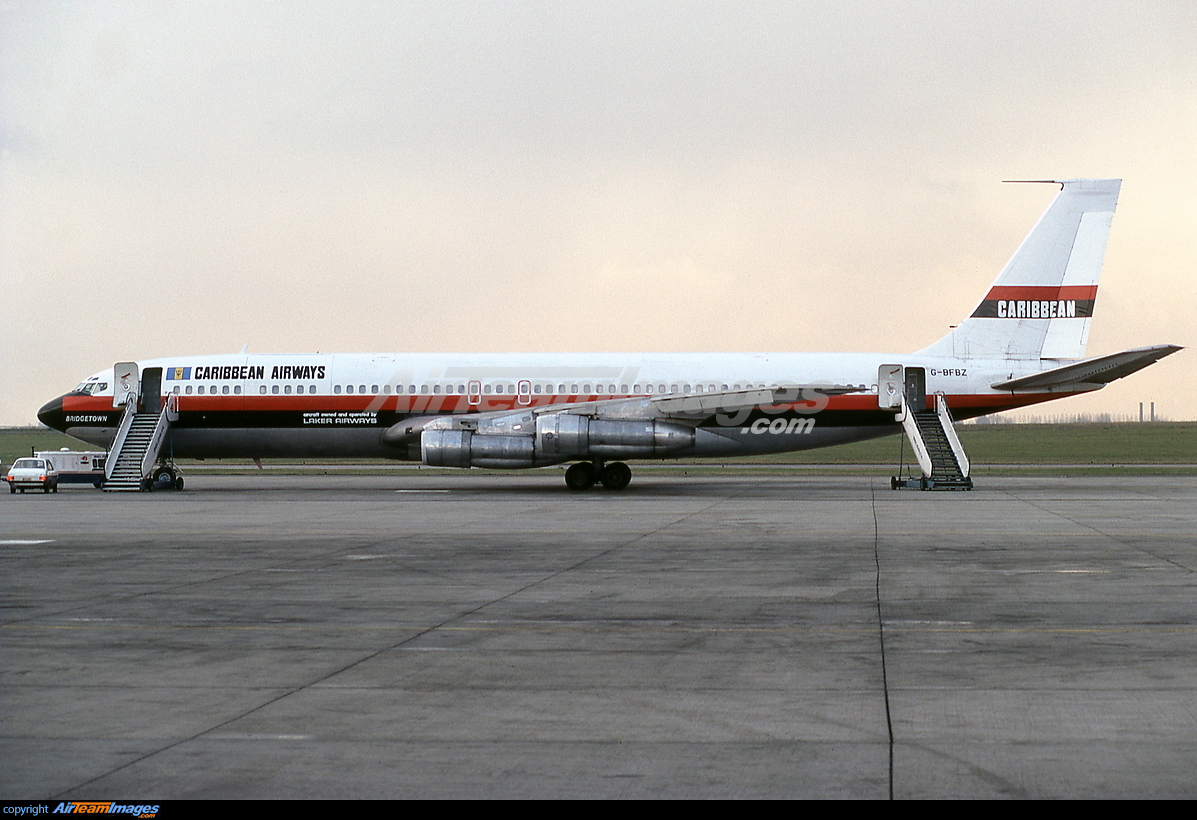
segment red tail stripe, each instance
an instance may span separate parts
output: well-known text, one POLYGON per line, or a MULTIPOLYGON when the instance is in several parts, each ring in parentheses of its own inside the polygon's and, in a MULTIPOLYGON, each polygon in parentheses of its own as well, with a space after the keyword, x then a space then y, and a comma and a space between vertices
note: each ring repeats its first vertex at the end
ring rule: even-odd
POLYGON ((1098 285, 1085 285, 1081 286, 996 286, 991 289, 984 299, 989 300, 1092 300, 1096 298, 1098 285))

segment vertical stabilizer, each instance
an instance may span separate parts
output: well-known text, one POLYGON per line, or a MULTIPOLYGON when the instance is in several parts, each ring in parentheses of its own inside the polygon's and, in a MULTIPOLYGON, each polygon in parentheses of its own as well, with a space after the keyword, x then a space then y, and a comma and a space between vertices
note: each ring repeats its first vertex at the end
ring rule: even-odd
POLYGON ((957 328, 919 353, 970 358, 1041 359, 1083 359, 1109 231, 1121 183, 1119 179, 1078 179, 1051 181, 1061 185, 1061 191, 1003 269, 980 304, 957 328))

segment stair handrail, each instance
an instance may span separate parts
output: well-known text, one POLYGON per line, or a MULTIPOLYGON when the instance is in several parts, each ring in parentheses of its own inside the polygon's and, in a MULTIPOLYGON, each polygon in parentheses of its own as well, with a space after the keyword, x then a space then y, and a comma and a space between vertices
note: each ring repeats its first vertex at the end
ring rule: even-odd
POLYGON ((939 420, 956 460, 962 476, 968 478, 970 473, 970 461, 954 428, 954 421, 949 409, 945 394, 941 392, 936 392, 936 408, 939 420))
POLYGON ((108 453, 105 462, 105 481, 111 479, 112 475, 137 411, 137 404, 134 400, 125 404, 123 413, 115 436, 108 449, 108 453))
POLYGON ((933 468, 931 458, 916 420, 914 411, 908 408, 904 392, 901 399, 901 422, 904 430, 912 446, 913 452, 925 477, 931 476, 933 468))
POLYGON ((154 430, 141 461, 140 469, 141 479, 149 477, 160 450, 167 431, 170 425, 170 416, 173 415, 177 418, 174 408, 177 400, 173 394, 168 394, 156 419, 154 430))

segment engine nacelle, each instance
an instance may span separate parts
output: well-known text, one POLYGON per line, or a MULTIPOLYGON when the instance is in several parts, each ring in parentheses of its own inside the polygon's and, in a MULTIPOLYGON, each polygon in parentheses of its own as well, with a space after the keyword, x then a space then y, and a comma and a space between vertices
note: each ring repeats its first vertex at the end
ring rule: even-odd
POLYGON ((695 437, 694 429, 689 426, 656 420, 619 420, 597 419, 575 414, 555 413, 539 416, 536 421, 536 451, 546 457, 561 457, 629 458, 659 456, 672 451, 684 449, 693 445, 695 437))
POLYGON ((658 457, 693 446, 695 435, 694 429, 685 425, 655 420, 619 420, 597 419, 575 414, 553 413, 535 419, 535 433, 513 435, 466 429, 424 429, 420 434, 420 460, 430 466, 459 467, 523 468, 553 464, 575 458, 613 459, 658 457))
POLYGON ((461 467, 524 468, 551 463, 555 460, 541 461, 536 460, 533 436, 484 435, 465 430, 434 430, 424 430, 421 436, 421 461, 430 466, 461 467))

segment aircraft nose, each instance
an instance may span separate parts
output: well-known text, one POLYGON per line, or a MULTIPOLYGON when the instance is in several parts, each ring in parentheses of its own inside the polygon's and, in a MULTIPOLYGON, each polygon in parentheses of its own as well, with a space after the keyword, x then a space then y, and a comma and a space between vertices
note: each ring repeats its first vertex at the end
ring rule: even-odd
POLYGON ((58 430, 63 430, 65 426, 65 418, 63 412, 63 397, 60 396, 48 402, 40 408, 37 415, 39 420, 48 427, 58 430))

